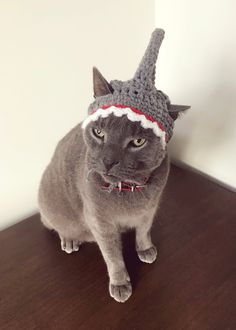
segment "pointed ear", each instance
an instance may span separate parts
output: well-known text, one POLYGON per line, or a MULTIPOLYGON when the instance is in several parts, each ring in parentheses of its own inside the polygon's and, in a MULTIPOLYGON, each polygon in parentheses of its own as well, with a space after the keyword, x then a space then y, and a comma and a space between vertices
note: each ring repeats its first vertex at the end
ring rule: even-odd
POLYGON ((183 113, 187 110, 190 109, 190 106, 184 105, 168 104, 168 109, 169 113, 172 118, 172 119, 176 120, 179 116, 179 115, 183 113))
POLYGON ((93 82, 94 96, 95 98, 101 96, 102 96, 113 93, 113 89, 111 86, 107 81, 102 75, 96 67, 93 67, 93 82))

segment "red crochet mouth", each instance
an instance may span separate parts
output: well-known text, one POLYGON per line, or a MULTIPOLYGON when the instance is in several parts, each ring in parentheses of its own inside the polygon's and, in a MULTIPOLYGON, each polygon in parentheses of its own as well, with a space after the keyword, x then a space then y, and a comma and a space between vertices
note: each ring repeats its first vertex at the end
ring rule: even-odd
MULTIPOLYGON (((120 104, 114 104, 110 105, 103 106, 100 108, 105 110, 109 108, 113 105, 114 106, 118 108, 119 108, 123 109, 128 107, 135 113, 139 115, 141 115, 145 117, 148 121, 156 123, 161 130, 164 131, 165 131, 165 129, 161 123, 156 121, 155 119, 141 111, 136 108, 120 104)), ((94 113, 98 110, 95 110, 91 113, 94 113)))

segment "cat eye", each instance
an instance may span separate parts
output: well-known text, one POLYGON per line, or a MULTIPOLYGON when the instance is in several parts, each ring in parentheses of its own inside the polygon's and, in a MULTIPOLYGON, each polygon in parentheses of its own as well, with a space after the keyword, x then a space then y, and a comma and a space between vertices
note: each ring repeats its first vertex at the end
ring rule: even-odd
POLYGON ((131 145, 133 145, 135 147, 140 147, 144 145, 146 141, 146 139, 141 138, 139 139, 135 139, 131 141, 131 145))
POLYGON ((93 134, 97 137, 101 139, 104 138, 105 134, 103 131, 97 128, 94 128, 93 130, 93 134))

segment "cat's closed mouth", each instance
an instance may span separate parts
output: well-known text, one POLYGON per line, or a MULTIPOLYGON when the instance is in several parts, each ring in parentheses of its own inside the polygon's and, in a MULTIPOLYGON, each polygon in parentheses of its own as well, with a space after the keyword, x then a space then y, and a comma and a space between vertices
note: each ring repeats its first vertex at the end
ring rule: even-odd
POLYGON ((104 173, 104 176, 115 177, 115 176, 109 173, 104 173))
POLYGON ((137 180, 129 178, 123 178, 116 176, 115 176, 112 174, 106 173, 102 173, 102 176, 106 183, 111 184, 117 184, 117 185, 121 182, 126 183, 132 185, 136 185, 141 186, 145 184, 146 184, 147 180, 147 177, 146 177, 141 180, 137 180))
POLYGON ((109 173, 103 173, 102 175, 106 182, 109 183, 117 183, 122 180, 116 176, 113 175, 109 173))

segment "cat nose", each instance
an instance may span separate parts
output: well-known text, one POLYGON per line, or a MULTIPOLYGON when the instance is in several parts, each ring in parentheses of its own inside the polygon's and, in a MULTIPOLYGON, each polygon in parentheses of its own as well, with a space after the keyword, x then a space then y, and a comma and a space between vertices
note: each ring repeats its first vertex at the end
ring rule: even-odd
POLYGON ((108 159, 104 158, 103 161, 105 167, 108 172, 113 166, 114 166, 120 163, 119 162, 119 161, 108 159))

